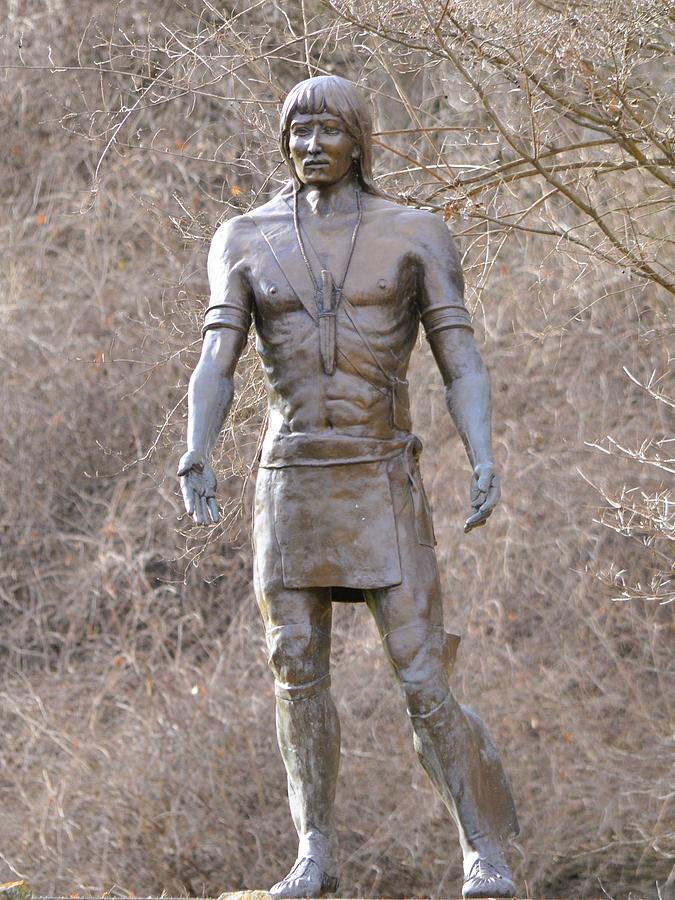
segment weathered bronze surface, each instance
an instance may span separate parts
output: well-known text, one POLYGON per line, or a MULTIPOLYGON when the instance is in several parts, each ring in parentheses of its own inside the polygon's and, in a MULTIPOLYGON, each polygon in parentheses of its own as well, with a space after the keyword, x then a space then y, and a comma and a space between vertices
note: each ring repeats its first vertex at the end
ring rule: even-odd
POLYGON ((287 772, 290 807, 299 840, 298 861, 271 892, 278 897, 317 897, 337 890, 337 842, 333 814, 340 750, 339 720, 330 692, 329 664, 332 600, 364 600, 376 621, 385 650, 404 691, 418 756, 458 827, 465 869, 464 897, 511 897, 516 892, 503 855, 503 843, 519 830, 512 795, 498 755, 481 718, 456 702, 448 684, 459 638, 445 632, 431 516, 418 465, 421 443, 412 433, 406 374, 421 321, 443 379, 448 409, 460 433, 473 468, 470 513, 464 531, 484 524, 500 497, 491 444, 489 380, 465 309, 460 261, 448 229, 436 215, 393 203, 379 194, 372 178, 371 120, 366 103, 352 82, 330 75, 301 82, 289 93, 281 114, 280 144, 291 175, 288 185, 268 203, 219 227, 207 260, 212 297, 205 319, 202 355, 189 384, 188 450, 178 466, 186 509, 199 525, 217 520, 216 479, 208 461, 232 402, 233 374, 253 319, 268 391, 269 417, 257 476, 254 529, 254 582, 276 684, 278 741, 287 772))

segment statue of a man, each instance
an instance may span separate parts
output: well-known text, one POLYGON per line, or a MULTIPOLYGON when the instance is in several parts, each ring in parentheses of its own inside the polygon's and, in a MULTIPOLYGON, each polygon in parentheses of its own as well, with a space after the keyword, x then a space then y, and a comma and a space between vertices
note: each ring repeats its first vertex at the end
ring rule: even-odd
POLYGON ((421 321, 444 382, 447 407, 463 439, 472 468, 470 529, 486 522, 500 496, 491 445, 489 378, 474 340, 463 298, 463 280, 458 255, 445 224, 432 213, 399 205, 380 196, 372 177, 371 118, 365 101, 352 82, 332 75, 301 82, 288 94, 281 113, 280 144, 291 178, 279 194, 253 212, 233 218, 216 231, 207 260, 212 299, 205 318, 203 352, 190 381, 187 450, 178 467, 186 509, 198 525, 217 520, 216 481, 209 459, 233 399, 233 375, 253 318, 268 393, 269 415, 257 477, 254 526, 254 582, 276 684, 278 742, 287 772, 290 808, 299 839, 298 858, 287 876, 270 890, 275 897, 318 897, 337 890, 337 843, 333 812, 340 751, 339 719, 330 691, 329 660, 333 600, 365 601, 376 622, 386 653, 404 692, 418 756, 457 825, 464 861, 464 897, 513 897, 515 890, 502 845, 518 828, 512 796, 498 754, 480 718, 455 700, 448 684, 458 638, 445 632, 432 520, 417 464, 422 444, 412 433, 406 375, 421 321))

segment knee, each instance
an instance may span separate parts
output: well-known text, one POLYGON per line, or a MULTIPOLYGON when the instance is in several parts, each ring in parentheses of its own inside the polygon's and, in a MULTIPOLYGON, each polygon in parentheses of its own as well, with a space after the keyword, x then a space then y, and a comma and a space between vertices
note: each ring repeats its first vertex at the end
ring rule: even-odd
POLYGON ((277 696, 287 699, 303 699, 329 686, 329 668, 330 638, 329 634, 309 625, 300 624, 273 627, 267 631, 268 663, 275 677, 277 696))
POLYGON ((451 637, 439 626, 423 624, 416 626, 407 626, 390 633, 386 638, 386 650, 406 696, 408 710, 411 715, 425 715, 447 699, 449 694, 449 674, 454 657, 454 648, 451 637))

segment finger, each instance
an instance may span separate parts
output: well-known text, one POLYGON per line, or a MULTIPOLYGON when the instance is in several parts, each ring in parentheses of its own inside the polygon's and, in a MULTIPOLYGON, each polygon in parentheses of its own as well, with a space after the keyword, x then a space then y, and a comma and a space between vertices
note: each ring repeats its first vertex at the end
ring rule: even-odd
POLYGON ((206 498, 203 495, 200 497, 201 513, 203 521, 199 524, 207 525, 211 523, 211 519, 209 510, 206 498))
POLYGON ((207 508, 211 519, 213 523, 217 523, 219 520, 219 512, 218 507, 216 501, 214 497, 209 497, 206 502, 207 508))
POLYGON ((193 515, 195 507, 195 491, 184 476, 181 480, 181 491, 186 511, 189 515, 193 515))
POLYGON ((473 483, 471 487, 471 499, 473 504, 479 497, 484 496, 487 492, 479 488, 477 483, 473 483))
POLYGON ((208 503, 206 498, 203 494, 200 498, 200 504, 202 519, 204 520, 199 524, 207 525, 211 524, 211 517, 209 508, 208 503))
POLYGON ((475 512, 467 521, 466 525, 475 521, 476 524, 483 524, 491 514, 499 499, 500 493, 498 485, 495 485, 494 489, 492 489, 482 504, 473 506, 475 512))
POLYGON ((487 520, 483 519, 475 523, 469 525, 465 523, 464 532, 467 534, 476 529, 485 526, 487 520))
POLYGON ((488 492, 494 478, 494 469, 488 469, 481 473, 477 482, 477 490, 485 494, 488 492))
POLYGON ((491 514, 492 510, 483 511, 483 508, 469 517, 464 524, 464 532, 467 533, 477 527, 484 525, 491 514))
POLYGON ((479 511, 487 510, 492 511, 497 504, 501 496, 501 492, 498 481, 494 480, 488 493, 480 507, 479 511))
POLYGON ((196 494, 194 514, 193 517, 195 524, 202 525, 206 525, 208 522, 208 518, 206 511, 203 497, 196 494))
POLYGON ((477 478, 474 476, 471 487, 471 495, 472 503, 481 502, 488 493, 493 480, 493 474, 489 474, 486 478, 484 474, 477 478))
POLYGON ((467 534, 473 530, 483 526, 487 523, 485 519, 481 519, 480 521, 470 523, 468 519, 464 526, 464 533, 467 534))
POLYGON ((493 510, 482 507, 471 515, 467 521, 471 524, 472 527, 479 525, 484 523, 491 514, 493 510))
POLYGON ((212 470, 204 471, 205 496, 208 498, 214 498, 216 493, 217 485, 217 480, 215 474, 212 470))

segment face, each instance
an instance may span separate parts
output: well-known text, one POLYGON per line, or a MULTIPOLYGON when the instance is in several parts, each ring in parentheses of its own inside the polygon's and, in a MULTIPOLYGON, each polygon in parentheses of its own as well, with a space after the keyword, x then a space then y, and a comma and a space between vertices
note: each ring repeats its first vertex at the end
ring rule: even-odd
POLYGON ((346 130, 343 122, 331 113, 305 114, 296 113, 291 120, 289 132, 289 152, 301 183, 316 187, 332 185, 345 176, 351 169, 353 161, 358 155, 356 143, 346 130))

